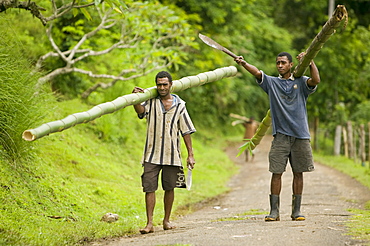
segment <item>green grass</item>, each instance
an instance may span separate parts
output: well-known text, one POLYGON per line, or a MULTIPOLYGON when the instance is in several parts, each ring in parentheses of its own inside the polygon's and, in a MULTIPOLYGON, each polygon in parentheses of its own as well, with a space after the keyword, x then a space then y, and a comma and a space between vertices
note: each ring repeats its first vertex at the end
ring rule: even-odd
MULTIPOLYGON (((29 156, 21 161, 13 162, 4 159, 0 159, 0 245, 74 245, 102 238, 116 237, 135 232, 145 224, 145 216, 144 195, 141 189, 140 178, 142 170, 140 162, 145 140, 145 121, 139 121, 132 108, 127 108, 85 124, 78 125, 62 132, 55 133, 35 141, 29 151, 29 156), (115 223, 100 222, 100 218, 107 212, 117 213, 121 218, 115 223)), ((213 197, 227 191, 226 181, 238 170, 222 150, 225 146, 225 142, 219 133, 206 129, 198 128, 198 132, 193 135, 193 140, 196 164, 193 174, 193 190, 177 189, 174 207, 173 220, 177 215, 192 212, 194 204, 213 197)), ((316 160, 336 167, 356 178, 369 187, 369 169, 357 164, 347 163, 346 159, 315 155, 316 160)), ((75 100, 48 105, 51 109, 45 122, 63 118, 72 113, 87 111, 90 107, 75 100)), ((356 214, 349 223, 352 236, 367 239, 369 232, 369 210, 352 210, 356 214)), ((158 191, 158 201, 155 211, 155 224, 159 226, 163 215, 163 191, 158 191)), ((259 213, 259 211, 249 211, 236 217, 244 219, 251 215, 259 213)))
POLYGON ((350 209, 349 211, 354 214, 351 218, 349 222, 347 222, 347 226, 349 227, 350 231, 350 235, 357 239, 366 240, 368 241, 367 245, 370 245, 370 201, 366 203, 366 208, 365 210, 355 209, 350 209))
MULTIPOLYGON (((317 153, 314 155, 316 161, 334 168, 356 179, 362 184, 370 189, 370 170, 368 162, 363 166, 359 163, 355 163, 354 161, 349 159, 342 156, 330 156, 318 154, 317 153)), ((368 201, 364 209, 350 209, 349 211, 354 214, 351 218, 346 224, 349 229, 349 235, 357 239, 365 240, 369 241, 368 245, 370 245, 370 201, 368 201)))
POLYGON ((364 167, 360 163, 356 163, 352 160, 342 156, 338 156, 324 155, 316 153, 314 155, 315 161, 319 162, 326 165, 334 168, 354 178, 360 182, 362 184, 370 189, 370 170, 369 165, 367 162, 364 167))
MULTIPOLYGON (((13 163, 1 160, 0 165, 0 245, 72 245, 105 237, 115 237, 135 232, 145 224, 145 216, 144 195, 142 191, 140 177, 142 170, 140 162, 145 141, 145 121, 140 121, 134 113, 133 108, 120 110, 117 114, 107 115, 90 123, 78 125, 62 132, 52 134, 34 142, 32 161, 13 163), (100 222, 101 217, 108 212, 117 213, 121 218, 115 223, 100 222), (122 137, 117 137, 120 131, 122 137)), ((194 133, 193 138, 196 166, 193 172, 193 183, 192 190, 176 189, 173 219, 180 213, 190 212, 193 204, 227 191, 225 184, 237 169, 222 150, 222 144, 213 142, 204 143, 202 134, 194 133)), ((57 110, 53 110, 48 117, 52 120, 64 118, 67 114, 88 110, 88 106, 80 104, 78 100, 58 103, 57 110)), ((163 191, 158 191, 154 222, 159 225, 163 217, 163 191)))

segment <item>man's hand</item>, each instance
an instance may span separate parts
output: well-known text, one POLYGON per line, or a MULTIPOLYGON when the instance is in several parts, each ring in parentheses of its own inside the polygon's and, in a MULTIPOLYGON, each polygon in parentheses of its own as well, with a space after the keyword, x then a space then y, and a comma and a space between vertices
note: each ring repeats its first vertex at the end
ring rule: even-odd
POLYGON ((239 65, 243 65, 244 62, 245 64, 244 58, 241 56, 239 56, 234 59, 237 64, 239 65))
POLYGON ((300 61, 306 54, 306 52, 301 52, 296 58, 300 61))
POLYGON ((133 93, 144 93, 144 89, 143 89, 139 87, 135 87, 132 92, 133 93))
POLYGON ((187 161, 187 167, 192 170, 193 169, 195 164, 195 160, 193 156, 188 156, 187 161))
MULTIPOLYGON (((144 113, 145 112, 144 105, 143 107, 140 103, 138 104, 133 105, 135 110, 138 115, 140 115, 144 113)), ((144 93, 144 89, 143 89, 139 87, 135 87, 132 92, 133 93, 144 93)))

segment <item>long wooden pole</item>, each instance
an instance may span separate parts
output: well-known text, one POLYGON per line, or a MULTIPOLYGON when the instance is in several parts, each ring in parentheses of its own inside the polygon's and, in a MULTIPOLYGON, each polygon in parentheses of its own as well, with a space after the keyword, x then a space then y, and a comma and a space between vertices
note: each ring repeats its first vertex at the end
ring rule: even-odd
POLYGON ((342 21, 346 19, 345 26, 347 25, 348 15, 346 9, 344 5, 338 5, 334 12, 332 16, 325 24, 320 32, 316 36, 313 40, 308 48, 305 53, 306 53, 295 68, 293 74, 296 77, 301 77, 305 72, 312 60, 314 59, 325 43, 336 31, 342 21))
MULTIPOLYGON (((145 93, 133 93, 119 97, 112 101, 100 104, 87 111, 73 114, 68 116, 64 119, 46 123, 34 129, 27 130, 23 132, 22 138, 27 141, 33 141, 54 132, 59 132, 79 124, 88 122, 107 114, 112 113, 125 107, 143 102, 158 95, 156 86, 145 89, 145 93)), ((237 68, 234 66, 229 66, 206 72, 193 76, 185 77, 178 80, 174 80, 171 92, 176 92, 185 90, 189 88, 200 86, 208 83, 220 80, 226 77, 236 76, 237 68)))

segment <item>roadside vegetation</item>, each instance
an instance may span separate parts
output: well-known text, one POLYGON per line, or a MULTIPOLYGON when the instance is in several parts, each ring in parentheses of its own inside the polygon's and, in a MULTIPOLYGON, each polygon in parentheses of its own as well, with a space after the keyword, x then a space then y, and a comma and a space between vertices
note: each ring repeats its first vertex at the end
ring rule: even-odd
MULTIPOLYGON (((138 119, 130 107, 114 115, 99 119, 91 123, 74 127, 73 129, 46 137, 36 142, 33 153, 36 157, 29 161, 19 164, 1 161, 0 186, 1 207, 0 220, 0 245, 71 245, 105 237, 121 236, 131 232, 137 232, 138 228, 146 224, 144 197, 141 187, 140 178, 142 170, 140 162, 145 139, 145 122, 138 119), (126 132, 129 129, 135 129, 124 134, 126 139, 111 141, 105 141, 100 138, 106 132, 126 132), (115 223, 100 222, 101 217, 108 212, 117 213, 121 218, 115 223)), ((222 150, 222 142, 212 144, 203 139, 202 134, 208 135, 207 130, 200 130, 194 137, 194 148, 197 164, 194 170, 192 191, 178 188, 174 208, 187 206, 188 210, 181 213, 190 212, 193 204, 227 191, 225 184, 237 169, 222 150)), ((67 115, 71 108, 82 110, 88 108, 76 100, 59 103, 57 110, 53 111, 47 119, 59 118, 67 115)), ((163 205, 158 202, 155 213, 155 222, 160 224, 163 213, 163 205)), ((158 199, 162 199, 162 193, 158 192, 158 199)))
MULTIPOLYGON (((145 139, 145 122, 138 119, 131 107, 31 142, 26 142, 21 137, 23 131, 51 121, 62 119, 73 113, 86 111, 96 105, 130 93, 135 85, 146 88, 154 86, 154 75, 160 70, 169 70, 176 79, 235 64, 230 57, 203 44, 197 37, 200 32, 209 36, 269 74, 275 74, 274 58, 282 50, 297 54, 308 46, 327 18, 327 0, 313 1, 283 0, 277 5, 273 0, 219 1, 126 1, 109 0, 105 1, 92 1, 88 8, 76 8, 44 24, 25 10, 1 8, 0 17, 0 245, 74 245, 102 238, 116 237, 133 232, 145 224, 144 196, 140 186, 141 167, 140 162, 145 139), (107 212, 117 213, 121 218, 115 223, 100 222, 100 218, 107 212), (113 4, 122 4, 118 9, 112 10, 113 4), (299 16, 292 25, 292 16, 299 16), (91 31, 100 28, 96 33, 91 31)), ((308 114, 327 134, 320 138, 324 152, 316 155, 318 160, 341 170, 369 187, 369 169, 342 158, 336 159, 331 156, 331 141, 335 127, 349 120, 365 123, 370 121, 369 98, 370 93, 369 80, 370 57, 368 47, 370 38, 368 2, 344 0, 349 13, 349 25, 331 37, 315 60, 320 70, 322 81, 317 92, 308 101, 308 114)), ((196 163, 192 191, 177 190, 173 215, 191 212, 194 204, 227 191, 226 183, 238 170, 223 151, 226 139, 240 134, 240 128, 231 126, 230 112, 261 120, 268 108, 267 97, 247 72, 241 71, 237 76, 178 93, 185 100, 198 132, 193 135, 196 163)), ((348 224, 352 235, 367 239, 370 234, 369 205, 363 210, 352 210, 356 214, 348 224)), ((45 9, 44 16, 53 16, 53 1, 40 0, 36 2, 45 9)), ((155 213, 155 222, 160 224, 163 207, 158 201, 155 213)), ((160 191, 157 199, 162 199, 160 191)))

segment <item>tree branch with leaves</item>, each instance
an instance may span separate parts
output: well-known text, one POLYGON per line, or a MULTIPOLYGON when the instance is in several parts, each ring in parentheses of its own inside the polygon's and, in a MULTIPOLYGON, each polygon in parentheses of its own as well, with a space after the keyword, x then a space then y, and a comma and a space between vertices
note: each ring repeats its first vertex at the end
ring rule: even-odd
POLYGON ((49 23, 46 34, 53 50, 42 56, 38 60, 35 67, 35 72, 46 70, 51 71, 39 79, 38 87, 55 80, 59 76, 71 73, 78 73, 88 76, 90 86, 81 93, 82 98, 86 98, 93 92, 100 88, 105 89, 113 86, 120 81, 125 81, 144 76, 154 71, 182 63, 188 55, 185 51, 186 47, 195 46, 194 38, 192 38, 190 25, 175 13, 167 7, 157 4, 135 2, 122 14, 115 12, 109 5, 102 4, 95 7, 96 11, 90 13, 95 23, 99 19, 97 26, 91 29, 92 23, 81 20, 82 26, 72 25, 64 26, 62 30, 54 27, 58 20, 49 23), (101 66, 111 66, 110 59, 122 61, 111 70, 107 74, 107 69, 100 69, 101 66), (73 44, 65 49, 66 39, 73 39, 73 44), (53 60, 58 62, 58 67, 49 67, 53 60), (96 63, 93 57, 101 57, 108 57, 102 62, 97 58, 96 63), (63 30, 74 33, 71 35, 64 35, 63 30), (60 35, 66 36, 61 40, 60 35), (60 60, 64 65, 60 67, 60 60), (84 33, 80 36, 82 28, 84 33), (100 70, 104 70, 103 74, 100 70))

